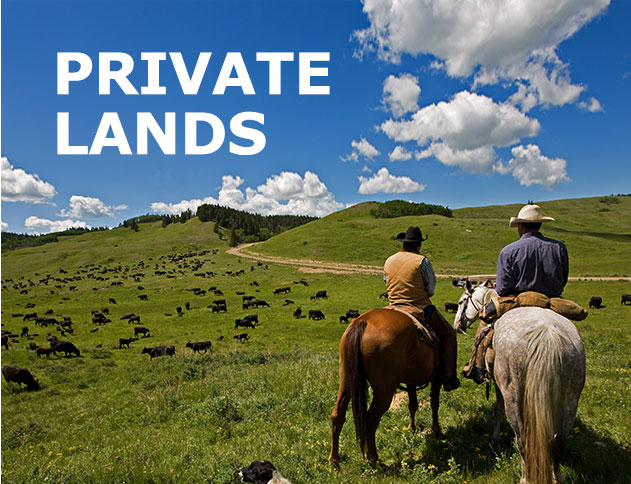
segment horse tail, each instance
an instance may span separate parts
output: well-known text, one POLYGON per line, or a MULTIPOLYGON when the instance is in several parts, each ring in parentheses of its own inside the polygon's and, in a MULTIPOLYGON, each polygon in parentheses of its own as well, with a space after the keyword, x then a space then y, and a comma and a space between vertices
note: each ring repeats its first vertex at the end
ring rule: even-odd
POLYGON ((553 480, 553 462, 552 458, 555 434, 562 402, 562 377, 561 341, 558 334, 554 328, 547 326, 540 326, 532 331, 526 339, 528 343, 528 360, 523 403, 523 424, 525 459, 524 475, 528 482, 540 484, 551 484, 553 480))
POLYGON ((359 441, 361 451, 365 454, 368 433, 367 418, 367 381, 365 371, 362 363, 361 348, 361 342, 366 326, 366 320, 364 320, 354 322, 350 327, 346 335, 343 351, 344 357, 344 369, 345 373, 344 378, 351 398, 354 421, 357 440, 359 441))

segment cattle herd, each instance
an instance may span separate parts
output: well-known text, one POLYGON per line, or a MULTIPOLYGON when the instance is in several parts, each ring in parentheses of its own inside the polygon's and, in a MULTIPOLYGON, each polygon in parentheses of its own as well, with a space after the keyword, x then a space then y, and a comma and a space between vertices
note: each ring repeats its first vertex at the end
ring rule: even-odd
MULTIPOLYGON (((37 359, 84 357, 81 352, 92 348, 78 348, 79 335, 93 333, 104 340, 95 348, 109 347, 120 350, 133 350, 135 342, 153 340, 151 315, 147 309, 160 298, 160 290, 151 290, 155 278, 180 279, 188 282, 198 279, 238 278, 254 271, 269 269, 261 263, 250 265, 250 271, 206 271, 204 266, 216 263, 211 259, 218 251, 214 249, 160 257, 156 260, 149 258, 128 266, 120 264, 87 264, 74 271, 61 268, 58 274, 35 274, 35 278, 7 278, 2 281, 3 294, 15 291, 21 296, 13 298, 17 307, 10 318, 2 317, 2 345, 5 351, 22 341, 37 359), (38 311, 43 294, 47 305, 57 303, 64 307, 81 305, 82 291, 91 289, 93 294, 100 300, 102 294, 116 287, 116 297, 104 296, 97 308, 84 310, 84 316, 71 316, 55 314, 60 310, 49 307, 38 311), (19 321, 21 329, 17 331, 15 321, 19 321), (35 333, 28 323, 33 323, 36 329, 35 333), (46 336, 40 336, 41 330, 45 332, 46 336)), ((320 289, 307 296, 295 295, 295 300, 277 297, 292 294, 292 286, 308 288, 309 284, 304 278, 275 288, 265 289, 255 279, 233 293, 240 297, 238 305, 219 284, 204 287, 200 284, 180 290, 195 297, 195 302, 185 301, 173 306, 174 312, 164 312, 165 317, 181 318, 189 313, 198 318, 210 318, 235 311, 249 311, 233 319, 234 327, 224 326, 225 331, 232 329, 246 331, 234 334, 234 341, 243 344, 251 342, 252 333, 265 319, 264 313, 256 312, 273 306, 292 306, 286 310, 297 319, 307 318, 312 321, 326 320, 323 308, 311 308, 304 311, 299 305, 328 300, 328 291, 320 289), (262 292, 270 295, 271 299, 260 297, 262 292), (208 303, 195 304, 209 297, 208 303)), ((7 381, 25 384, 28 389, 39 389, 39 384, 27 369, 12 365, 4 365, 3 374, 7 381)), ((161 341, 157 346, 143 346, 140 355, 148 354, 151 360, 157 357, 176 355, 176 344, 161 341)), ((201 341, 189 341, 181 351, 190 349, 193 354, 213 354, 213 343, 207 338, 201 341)), ((359 309, 350 309, 339 317, 339 322, 347 324, 360 315, 359 309)), ((212 339, 218 342, 224 341, 224 335, 212 339)), ((10 354, 4 356, 3 361, 9 361, 10 354)))

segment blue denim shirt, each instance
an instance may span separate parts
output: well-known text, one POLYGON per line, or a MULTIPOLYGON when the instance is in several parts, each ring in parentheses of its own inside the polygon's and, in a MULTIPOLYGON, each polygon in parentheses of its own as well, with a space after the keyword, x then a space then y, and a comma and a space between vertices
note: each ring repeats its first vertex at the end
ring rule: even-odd
POLYGON ((551 297, 556 297, 560 296, 568 279, 569 267, 568 253, 566 247, 562 242, 545 237, 539 232, 529 232, 522 235, 520 239, 504 247, 499 255, 497 263, 497 271, 496 290, 500 296, 517 294, 527 291, 536 291, 551 297))

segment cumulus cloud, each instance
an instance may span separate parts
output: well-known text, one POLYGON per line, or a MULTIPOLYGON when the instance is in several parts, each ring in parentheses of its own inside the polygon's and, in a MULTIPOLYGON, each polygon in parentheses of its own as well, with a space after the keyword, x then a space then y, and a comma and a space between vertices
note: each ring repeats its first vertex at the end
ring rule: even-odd
POLYGON ((3 232, 7 231, 8 227, 8 224, 6 222, 2 221, 0 221, 0 228, 2 232, 3 232))
POLYGON ((18 201, 36 203, 52 203, 48 201, 57 194, 53 185, 40 179, 37 174, 31 174, 10 164, 7 157, 1 157, 1 174, 2 200, 14 202, 18 201))
POLYGON ((127 205, 111 206, 105 205, 101 200, 97 198, 74 195, 70 197, 68 209, 62 209, 57 215, 64 217, 88 218, 113 217, 116 211, 127 209, 127 205))
POLYGON ((269 177, 265 183, 255 188, 246 187, 244 192, 241 188, 245 180, 239 176, 224 175, 217 199, 209 196, 203 199, 186 200, 173 204, 158 202, 152 203, 151 207, 154 212, 176 214, 189 209, 195 211, 200 205, 205 203, 225 206, 236 209, 268 215, 308 215, 323 216, 345 207, 342 203, 336 202, 333 195, 315 173, 306 171, 303 177, 293 172, 285 172, 269 177))
POLYGON ((406 161, 412 158, 412 153, 406 150, 404 146, 397 145, 389 155, 390 162, 401 161, 406 161))
POLYGON ((584 110, 591 112, 600 112, 605 111, 600 103, 596 98, 592 97, 588 102, 583 101, 579 103, 579 107, 584 110))
POLYGON ((520 82, 525 84, 525 89, 540 102, 557 105, 577 101, 577 93, 585 88, 571 83, 567 66, 556 54, 559 44, 570 37, 607 8, 611 0, 545 0, 534 2, 527 0, 516 0, 509 2, 502 0, 472 1, 452 0, 364 0, 363 9, 371 23, 368 28, 354 32, 362 52, 376 51, 381 58, 393 62, 398 62, 402 54, 429 54, 437 59, 432 65, 444 69, 448 76, 463 78, 475 76, 474 82, 481 84, 504 82, 520 82))
POLYGON ((359 161, 360 156, 371 161, 381 153, 363 137, 359 141, 353 140, 351 143, 353 150, 349 155, 339 157, 344 162, 351 162, 355 163, 359 161))
POLYGON ((425 190, 425 185, 416 182, 406 176, 402 176, 398 177, 390 174, 386 167, 379 169, 375 175, 370 178, 359 176, 360 185, 357 193, 365 194, 388 193, 402 193, 419 192, 425 190))
POLYGON ((559 183, 571 181, 566 172, 566 161, 561 158, 552 159, 543 155, 537 145, 530 144, 526 146, 517 146, 512 149, 513 158, 506 164, 498 163, 495 167, 496 171, 503 174, 512 173, 513 177, 518 180, 521 185, 525 186, 529 186, 533 184, 540 184, 546 188, 551 189, 559 183))
MULTIPOLYGON (((494 147, 504 147, 519 142, 521 138, 536 136, 541 128, 538 121, 527 116, 510 104, 495 102, 489 97, 461 90, 451 101, 428 105, 419 110, 409 119, 399 121, 391 119, 381 124, 379 129, 389 137, 398 142, 415 141, 420 149, 416 154, 417 159, 433 156, 447 166, 460 166, 464 171, 474 173, 488 173, 492 171, 496 156, 494 147)), ((401 151, 394 150, 394 155, 400 155, 401 151)))
POLYGON ((409 74, 404 74, 399 77, 391 75, 384 81, 382 103, 384 107, 396 117, 400 117, 408 113, 420 109, 417 103, 422 89, 418 86, 418 78, 409 74))
POLYGON ((48 233, 63 231, 72 228, 92 228, 83 221, 69 219, 61 220, 55 220, 55 221, 47 219, 39 218, 35 216, 30 216, 25 220, 24 225, 27 230, 33 230, 37 233, 43 233, 43 231, 37 229, 48 229, 48 233))

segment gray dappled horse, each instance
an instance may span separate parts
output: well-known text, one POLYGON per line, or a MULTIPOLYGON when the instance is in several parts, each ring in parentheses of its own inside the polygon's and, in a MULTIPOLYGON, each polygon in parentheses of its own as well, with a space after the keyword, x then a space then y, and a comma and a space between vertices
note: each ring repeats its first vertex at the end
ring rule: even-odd
MULTIPOLYGON (((564 450, 567 437, 575 419, 579 399, 585 380, 585 354, 583 344, 575 325, 568 319, 550 310, 537 307, 520 307, 508 311, 494 323, 495 333, 493 338, 494 362, 491 350, 487 353, 486 366, 495 384, 497 398, 495 411, 496 423, 493 435, 494 441, 499 438, 501 422, 505 413, 515 433, 517 446, 522 459, 522 484, 544 484, 562 482, 559 463, 564 450)), ((491 290, 488 284, 483 283, 472 289, 469 285, 459 301, 459 308, 454 323, 454 329, 464 331, 476 319, 486 293, 491 290)))

